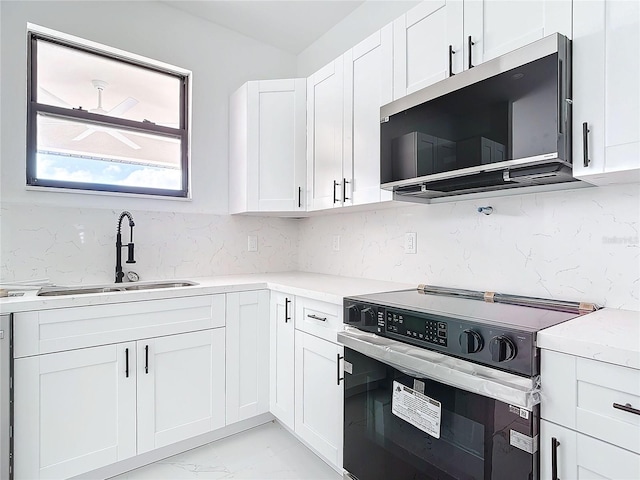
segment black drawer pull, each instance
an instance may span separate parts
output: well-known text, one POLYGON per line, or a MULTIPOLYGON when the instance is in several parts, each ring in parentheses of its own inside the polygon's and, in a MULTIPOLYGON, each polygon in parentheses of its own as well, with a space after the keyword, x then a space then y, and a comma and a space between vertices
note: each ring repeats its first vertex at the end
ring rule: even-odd
POLYGON ((631 413, 636 415, 640 415, 640 409, 633 408, 631 404, 627 403, 624 405, 616 403, 613 403, 613 408, 625 411, 626 412, 631 413))
POLYGON ((560 480, 557 474, 557 449, 559 445, 560 447, 560 443, 555 437, 551 437, 551 456, 552 480, 560 480))
POLYGON ((326 317, 321 317, 314 314, 308 314, 307 317, 317 320, 325 322, 327 319, 326 317))
POLYGON ((127 379, 129 376, 129 350, 127 347, 125 350, 125 373, 127 379))

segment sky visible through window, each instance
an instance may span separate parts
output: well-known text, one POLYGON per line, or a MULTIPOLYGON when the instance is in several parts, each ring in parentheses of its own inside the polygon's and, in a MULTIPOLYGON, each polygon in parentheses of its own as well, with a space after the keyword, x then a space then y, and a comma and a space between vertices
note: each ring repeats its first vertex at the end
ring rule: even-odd
POLYGON ((181 185, 181 173, 180 169, 161 168, 157 167, 92 158, 85 158, 66 155, 38 152, 37 171, 38 178, 52 180, 60 180, 76 182, 133 186, 167 189, 179 189, 181 185))

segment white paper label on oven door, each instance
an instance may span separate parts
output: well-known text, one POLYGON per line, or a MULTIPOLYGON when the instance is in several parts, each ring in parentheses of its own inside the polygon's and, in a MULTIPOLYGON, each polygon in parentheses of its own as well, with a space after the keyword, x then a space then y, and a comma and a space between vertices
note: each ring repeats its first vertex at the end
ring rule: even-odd
POLYGON ((538 449, 538 436, 532 437, 526 435, 521 433, 514 430, 510 430, 510 445, 520 449, 531 454, 535 453, 538 449))
POLYGON ((392 413, 430 435, 436 438, 440 438, 441 410, 441 403, 422 394, 394 380, 393 384, 392 413))
POLYGON ((349 361, 348 363, 345 359, 344 363, 344 367, 343 365, 344 372, 351 374, 352 374, 352 365, 349 361))

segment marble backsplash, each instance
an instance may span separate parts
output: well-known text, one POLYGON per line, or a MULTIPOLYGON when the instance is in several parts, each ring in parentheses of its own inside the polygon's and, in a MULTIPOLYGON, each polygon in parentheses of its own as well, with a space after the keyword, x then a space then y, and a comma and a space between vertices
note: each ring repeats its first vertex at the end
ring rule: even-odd
MULTIPOLYGON (((246 217, 222 215, 155 212, 130 210, 135 220, 134 237, 136 264, 123 264, 124 271, 133 270, 139 274, 141 280, 172 279, 219 275, 297 270, 297 221, 289 219, 246 217), (247 252, 247 235, 256 235, 258 239, 258 252, 247 252)), ((0 235, 0 277, 3 282, 47 278, 57 284, 86 283, 110 283, 114 281, 115 263, 115 237, 119 210, 38 206, 4 203, 0 211, 2 224, 0 235)), ((123 221, 123 244, 129 241, 129 228, 125 217, 123 221)), ((123 262, 127 252, 123 248, 123 262)))
POLYGON ((611 307, 640 310, 640 248, 639 244, 640 188, 637 184, 511 196, 489 199, 430 205, 402 204, 397 207, 366 212, 313 217, 301 222, 299 233, 299 270, 383 280, 436 285, 541 297, 594 302, 611 307), (406 232, 417 232, 417 254, 405 254, 404 248, 406 232), (478 214, 477 207, 488 205, 495 209, 491 215, 478 214), (333 235, 340 235, 340 251, 332 251, 333 235))

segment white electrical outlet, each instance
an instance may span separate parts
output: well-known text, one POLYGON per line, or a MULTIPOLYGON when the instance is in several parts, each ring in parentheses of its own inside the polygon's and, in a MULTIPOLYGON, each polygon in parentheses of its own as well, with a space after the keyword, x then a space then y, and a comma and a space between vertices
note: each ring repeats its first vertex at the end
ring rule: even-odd
POLYGON ((340 236, 338 235, 334 235, 333 238, 332 243, 332 247, 333 251, 339 251, 340 249, 340 236))
POLYGON ((417 233, 415 232, 410 232, 405 234, 405 254, 416 254, 417 252, 417 233))
POLYGON ((257 252, 258 248, 258 240, 256 235, 249 235, 248 238, 248 251, 251 252, 257 252))

